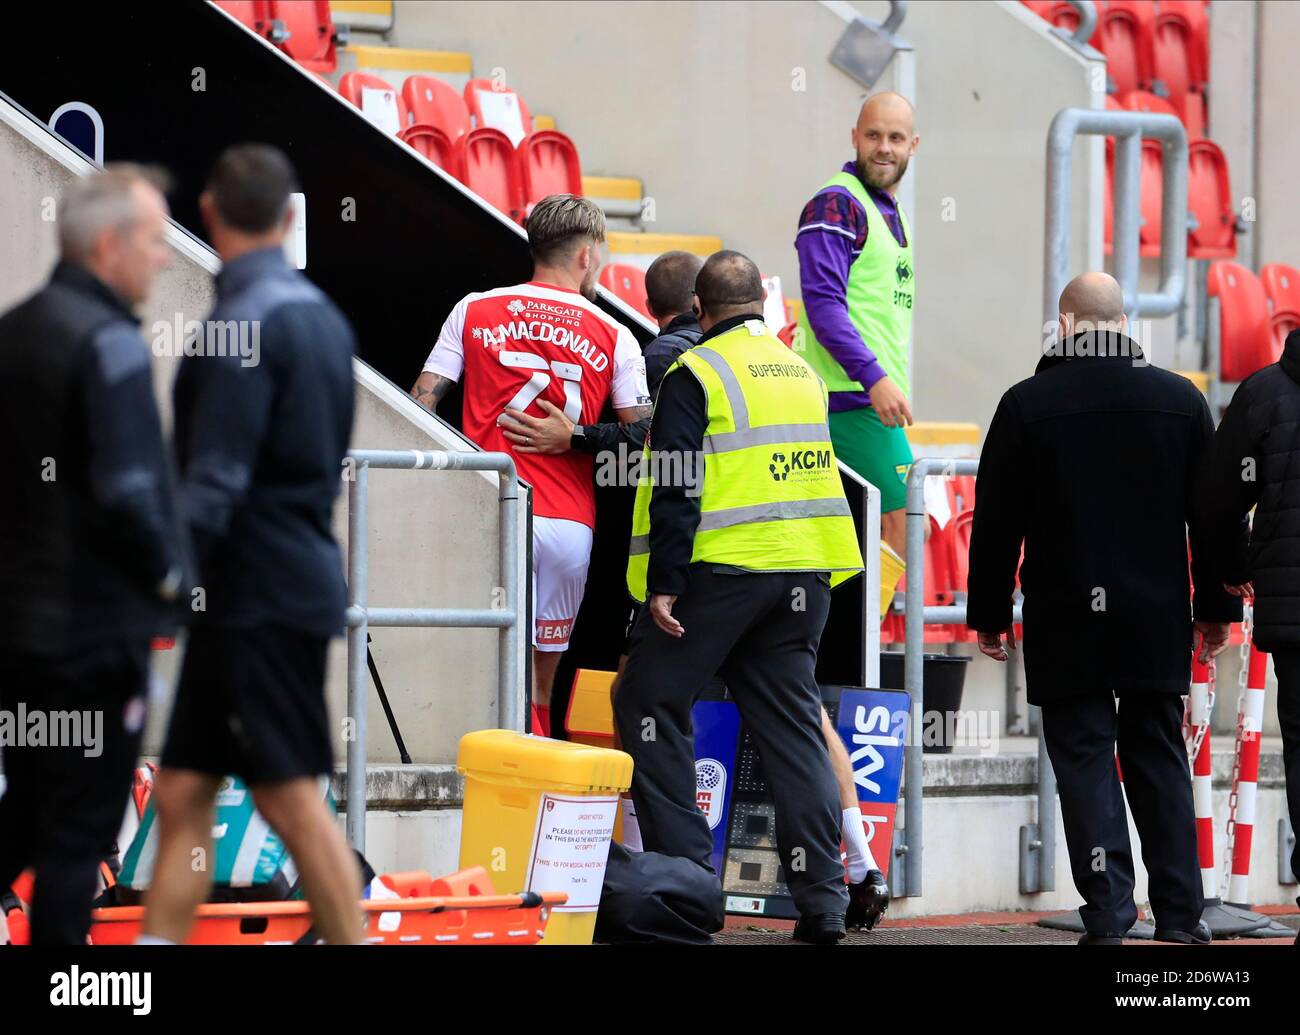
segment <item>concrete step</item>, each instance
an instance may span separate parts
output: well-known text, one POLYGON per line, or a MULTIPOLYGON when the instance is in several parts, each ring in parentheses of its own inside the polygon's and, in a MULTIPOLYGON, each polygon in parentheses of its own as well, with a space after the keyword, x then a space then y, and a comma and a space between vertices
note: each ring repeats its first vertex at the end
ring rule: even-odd
POLYGON ((390 31, 394 24, 394 0, 331 0, 330 5, 331 16, 336 26, 347 26, 350 30, 371 33, 381 33, 390 31))
POLYGON ((611 230, 615 227, 613 220, 618 218, 621 227, 635 231, 641 231, 643 185, 639 178, 586 175, 582 176, 582 189, 585 196, 597 202, 610 220, 611 230))
POLYGON ((679 250, 706 257, 722 248, 722 240, 717 236, 651 232, 633 233, 617 231, 608 235, 611 261, 647 268, 660 255, 668 251, 679 250))
POLYGON ((352 44, 338 51, 338 71, 329 79, 336 84, 340 76, 350 71, 364 71, 379 76, 399 91, 407 76, 414 74, 438 76, 461 93, 472 74, 472 60, 469 53, 392 47, 367 44, 352 44))

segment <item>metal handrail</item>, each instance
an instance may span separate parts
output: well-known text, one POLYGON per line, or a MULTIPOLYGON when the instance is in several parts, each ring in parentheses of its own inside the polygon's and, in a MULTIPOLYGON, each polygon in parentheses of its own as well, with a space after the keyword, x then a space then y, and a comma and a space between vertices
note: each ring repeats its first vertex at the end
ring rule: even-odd
POLYGON ((1082 134, 1116 137, 1113 195, 1113 246, 1115 277, 1123 289, 1125 311, 1132 322, 1139 313, 1165 317, 1177 311, 1185 295, 1188 210, 1188 144, 1185 129, 1175 116, 1157 113, 1068 108, 1057 113, 1050 126, 1047 143, 1045 257, 1044 270, 1043 329, 1054 341, 1059 297, 1069 279, 1069 254, 1071 241, 1072 155, 1074 138, 1082 134), (1160 285, 1156 293, 1139 293, 1139 257, 1141 142, 1145 136, 1163 143, 1160 285))
MULTIPOLYGON (((937 457, 916 457, 908 473, 906 503, 906 561, 904 687, 910 698, 910 727, 904 755, 904 821, 900 843, 904 867, 902 895, 909 897, 922 895, 923 843, 923 748, 922 739, 924 676, 924 625, 966 623, 966 605, 932 606, 924 605, 925 523, 928 519, 924 496, 925 478, 930 475, 952 477, 978 474, 979 459, 957 459, 937 457)), ((1040 880, 1054 881, 1055 837, 1055 782, 1041 737, 1039 755, 1039 824, 1041 845, 1040 880)), ((1022 621, 1021 607, 1014 607, 1012 622, 1022 621)), ((1051 890, 1051 883, 1041 889, 1051 890)))
POLYGON ((1098 19, 1096 4, 1091 0, 1067 0, 1067 3, 1079 14, 1079 23, 1071 37, 1074 42, 1086 45, 1091 38, 1097 25, 1098 19))
POLYGON ((352 450, 344 463, 353 465, 349 478, 348 511, 347 706, 354 725, 347 752, 346 832, 349 843, 361 853, 365 848, 367 750, 366 739, 368 696, 367 635, 369 626, 410 627, 498 628, 498 724, 503 728, 521 730, 523 722, 520 670, 526 609, 524 581, 520 578, 519 483, 513 459, 506 453, 403 450, 352 450), (368 473, 371 468, 402 470, 449 470, 497 472, 499 479, 499 564, 504 606, 498 609, 442 608, 378 608, 369 606, 368 473))
POLYGON ((907 0, 890 0, 890 11, 880 26, 884 32, 892 35, 901 27, 907 12, 907 0))

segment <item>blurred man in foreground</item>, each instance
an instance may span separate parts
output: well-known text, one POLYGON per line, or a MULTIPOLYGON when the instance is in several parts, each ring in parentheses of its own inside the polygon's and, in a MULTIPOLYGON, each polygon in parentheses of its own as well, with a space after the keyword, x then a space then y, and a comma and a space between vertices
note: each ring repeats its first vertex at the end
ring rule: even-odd
POLYGON ((6 787, 0 806, 0 891, 30 865, 36 868, 30 932, 34 944, 85 944, 100 861, 107 855, 123 821, 145 720, 150 638, 172 631, 169 614, 182 588, 183 552, 174 514, 170 473, 151 381, 151 357, 134 313, 168 262, 166 207, 158 173, 115 163, 69 186, 58 206, 60 260, 46 286, 0 318, 0 428, 9 456, 6 498, 0 509, 0 732, 6 787), (30 723, 39 717, 45 733, 37 738, 30 723))
POLYGON ((184 513, 192 536, 207 606, 196 612, 153 796, 160 825, 159 845, 141 943, 182 942, 211 884, 211 867, 194 868, 195 851, 212 858, 213 803, 222 778, 233 773, 250 786, 257 810, 283 839, 301 875, 316 931, 328 943, 355 943, 361 937, 359 866, 323 798, 319 780, 333 772, 333 754, 324 692, 328 641, 344 630, 345 591, 341 556, 330 526, 353 420, 353 334, 345 318, 323 294, 287 264, 281 243, 294 218, 289 198, 298 185, 285 155, 263 144, 229 148, 219 157, 199 206, 223 267, 217 279, 217 304, 206 325, 203 348, 183 358, 175 386, 176 438, 184 513), (230 328, 256 335, 257 349, 228 350, 230 328))

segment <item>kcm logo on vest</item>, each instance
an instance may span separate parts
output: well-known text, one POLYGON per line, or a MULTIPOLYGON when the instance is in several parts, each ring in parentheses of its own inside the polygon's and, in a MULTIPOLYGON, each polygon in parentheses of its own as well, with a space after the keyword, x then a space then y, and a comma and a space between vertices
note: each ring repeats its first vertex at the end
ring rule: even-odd
POLYGON ((768 468, 773 480, 779 482, 788 480, 801 481, 816 477, 832 467, 831 449, 820 450, 806 449, 793 451, 788 455, 782 452, 773 452, 768 468))

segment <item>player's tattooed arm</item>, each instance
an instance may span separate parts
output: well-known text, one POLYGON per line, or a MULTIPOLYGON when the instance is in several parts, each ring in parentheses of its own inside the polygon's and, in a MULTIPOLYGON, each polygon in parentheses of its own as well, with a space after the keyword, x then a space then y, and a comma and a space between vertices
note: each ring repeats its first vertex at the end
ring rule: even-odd
POLYGON ((623 442, 635 453, 642 449, 647 439, 653 407, 648 402, 615 410, 619 423, 616 435, 609 441, 602 443, 600 448, 616 449, 619 441, 623 442))
POLYGON ((448 393, 455 382, 448 378, 430 371, 423 371, 409 393, 417 403, 431 413, 435 412, 436 406, 448 393))
POLYGON ((652 414, 652 405, 647 404, 617 409, 616 414, 620 423, 625 424, 648 423, 652 414))

